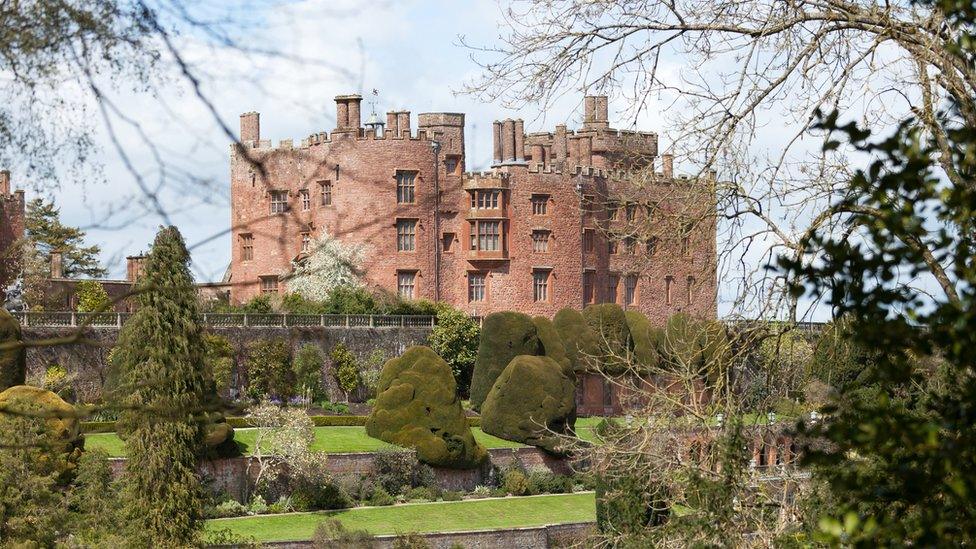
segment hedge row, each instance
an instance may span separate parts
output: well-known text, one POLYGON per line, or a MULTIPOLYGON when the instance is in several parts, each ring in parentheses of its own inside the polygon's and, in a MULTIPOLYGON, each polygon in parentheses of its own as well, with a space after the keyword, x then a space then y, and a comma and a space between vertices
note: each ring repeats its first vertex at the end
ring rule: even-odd
MULTIPOLYGON (((310 416, 314 425, 318 427, 333 426, 365 426, 367 418, 367 416, 355 415, 341 415, 339 416, 310 416)), ((81 428, 83 433, 102 433, 115 432, 115 422, 111 421, 85 421, 81 423, 81 428)), ((246 418, 242 417, 227 417, 226 422, 235 428, 247 428, 252 426, 247 423, 246 418)), ((467 417, 468 422, 471 427, 480 427, 481 423, 481 417, 467 417)))

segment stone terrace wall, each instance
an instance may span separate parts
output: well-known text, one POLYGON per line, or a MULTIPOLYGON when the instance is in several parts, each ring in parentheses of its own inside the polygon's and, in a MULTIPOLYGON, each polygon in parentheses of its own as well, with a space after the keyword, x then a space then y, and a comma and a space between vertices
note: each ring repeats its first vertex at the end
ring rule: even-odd
MULTIPOLYGON (((595 527, 594 523, 564 523, 537 527, 445 533, 426 534, 422 536, 433 549, 448 549, 460 545, 466 549, 493 549, 501 547, 513 547, 521 549, 543 549, 575 546, 586 539, 595 527)), ((278 549, 303 549, 313 547, 312 541, 266 542, 263 547, 278 549)), ((374 537, 375 548, 392 548, 397 536, 385 535, 374 537)))
MULTIPOLYGON (((29 347, 27 353, 28 379, 41 379, 48 365, 59 364, 76 376, 73 382, 75 391, 81 401, 94 401, 100 397, 105 375, 108 356, 118 337, 118 330, 110 328, 86 329, 79 334, 77 328, 45 328, 29 327, 24 329, 25 340, 35 345, 29 347)), ((307 343, 318 345, 327 356, 337 343, 342 342, 361 359, 365 359, 374 349, 382 349, 388 357, 398 356, 410 345, 424 344, 431 328, 417 327, 345 328, 341 327, 269 328, 247 327, 213 328, 213 332, 227 337, 235 348, 237 365, 242 366, 246 357, 247 343, 260 339, 282 337, 288 339, 294 350, 307 343)), ((330 376, 324 376, 329 383, 333 382, 330 376)))
MULTIPOLYGON (((222 491, 239 500, 243 499, 248 478, 256 472, 257 467, 252 467, 249 474, 248 469, 249 456, 205 461, 200 463, 199 471, 203 477, 209 480, 211 489, 216 493, 222 491)), ((499 468, 503 468, 514 463, 528 470, 544 468, 558 474, 568 475, 573 472, 568 460, 555 458, 534 447, 511 449, 489 449, 491 464, 499 468)), ((490 468, 470 470, 461 470, 442 468, 434 468, 438 486, 444 490, 469 491, 489 480, 490 468)), ((330 472, 338 476, 359 477, 370 474, 376 453, 351 453, 347 454, 326 454, 325 458, 330 472)), ((122 458, 112 458, 110 464, 114 475, 119 476, 124 468, 126 460, 122 458)))

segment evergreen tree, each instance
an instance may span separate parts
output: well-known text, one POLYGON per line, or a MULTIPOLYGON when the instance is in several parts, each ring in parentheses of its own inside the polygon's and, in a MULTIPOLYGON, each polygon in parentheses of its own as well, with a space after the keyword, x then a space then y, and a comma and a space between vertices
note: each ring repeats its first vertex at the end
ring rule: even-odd
POLYGON ((197 450, 203 445, 208 414, 217 404, 212 380, 204 364, 205 348, 193 282, 188 265, 190 256, 176 227, 166 227, 159 231, 146 262, 145 275, 138 284, 140 308, 124 326, 113 354, 113 364, 118 380, 112 397, 124 410, 121 420, 126 437, 128 459, 125 473, 123 494, 134 531, 144 538, 136 541, 143 546, 185 546, 195 544, 202 522, 202 490, 195 471, 197 450))
POLYGON ((27 203, 25 223, 28 238, 38 251, 46 264, 50 265, 50 254, 54 249, 63 252, 63 273, 66 278, 81 276, 95 278, 104 277, 107 271, 99 264, 98 257, 101 248, 96 245, 84 246, 86 234, 82 229, 61 224, 58 208, 40 198, 36 198, 27 203))

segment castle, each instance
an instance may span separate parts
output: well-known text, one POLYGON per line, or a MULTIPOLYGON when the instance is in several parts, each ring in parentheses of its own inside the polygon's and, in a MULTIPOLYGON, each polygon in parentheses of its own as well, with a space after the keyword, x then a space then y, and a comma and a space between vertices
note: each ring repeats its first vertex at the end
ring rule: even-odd
POLYGON ((464 115, 459 113, 421 113, 414 132, 409 111, 388 112, 385 124, 373 119, 362 124, 360 95, 344 95, 335 98, 337 127, 330 133, 314 133, 297 145, 286 139, 276 147, 260 136, 260 114, 252 112, 240 115, 240 143, 231 147, 232 259, 229 274, 232 301, 238 304, 263 293, 285 293, 293 262, 304 259, 322 232, 365 250, 362 267, 366 284, 398 293, 405 298, 445 301, 476 316, 506 309, 550 317, 561 308, 611 302, 643 312, 657 323, 680 310, 708 318, 716 315, 715 195, 713 174, 699 180, 674 176, 672 157, 658 153, 658 137, 654 133, 614 130, 609 125, 607 96, 587 96, 584 100, 584 122, 575 132, 559 124, 553 132, 526 133, 522 119, 494 122, 494 161, 488 173, 465 173, 464 115))

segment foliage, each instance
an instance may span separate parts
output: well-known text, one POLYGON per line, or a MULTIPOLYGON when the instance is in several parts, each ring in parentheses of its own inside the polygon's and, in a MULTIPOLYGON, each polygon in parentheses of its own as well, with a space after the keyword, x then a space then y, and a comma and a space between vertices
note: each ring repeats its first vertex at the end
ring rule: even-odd
POLYGON ((196 454, 203 444, 209 418, 207 412, 218 409, 213 381, 206 368, 200 368, 206 354, 193 279, 189 269, 189 255, 181 235, 174 226, 160 229, 145 263, 144 275, 137 284, 139 308, 121 329, 112 357, 117 383, 110 395, 114 402, 125 410, 120 421, 126 434, 127 460, 124 478, 124 495, 128 517, 134 523, 135 543, 160 545, 186 545, 196 543, 202 522, 202 492, 196 473, 196 454))
POLYGON ((245 313, 266 314, 274 312, 270 296, 266 294, 261 294, 252 298, 240 307, 240 312, 245 313))
MULTIPOLYGON (((807 447, 806 462, 829 493, 811 529, 823 542, 856 546, 909 546, 968 545, 976 538, 976 522, 972 515, 976 485, 972 465, 976 460, 976 380, 971 364, 976 344, 976 257, 976 191, 972 185, 976 168, 976 128, 964 122, 972 96, 957 97, 939 117, 945 128, 933 137, 919 127, 928 120, 906 119, 894 134, 874 141, 870 132, 853 124, 839 125, 837 112, 824 117, 819 125, 843 137, 827 141, 825 148, 836 148, 842 139, 875 158, 869 168, 855 172, 848 192, 832 206, 852 213, 842 237, 816 233, 805 239, 803 252, 817 250, 818 263, 806 266, 785 257, 780 264, 803 282, 792 288, 794 294, 828 299, 836 316, 846 319, 851 345, 877 352, 853 383, 839 384, 836 397, 825 409, 826 420, 803 431, 825 444, 807 447), (905 276, 932 281, 937 291, 904 283, 905 276), (929 366, 932 359, 940 360, 937 370, 929 366)), ((969 64, 976 53, 976 25, 971 2, 945 0, 925 3, 939 8, 954 48, 946 54, 954 62, 969 64)))
POLYGON ((471 382, 470 402, 473 409, 480 409, 495 381, 513 358, 520 355, 539 355, 540 345, 532 319, 525 314, 508 311, 489 314, 483 321, 477 356, 471 382))
POLYGON ((350 507, 352 503, 351 498, 342 488, 333 476, 326 461, 312 452, 304 452, 291 459, 288 464, 289 489, 295 509, 301 511, 308 511, 328 509, 338 509, 350 507))
POLYGON ((418 460, 416 452, 399 450, 385 451, 376 453, 371 468, 371 477, 384 489, 392 495, 398 495, 411 488, 435 486, 435 477, 432 469, 418 460))
POLYGON ((399 357, 387 362, 381 375, 377 400, 367 422, 366 429, 370 436, 401 446, 416 449, 420 461, 441 467, 470 468, 481 465, 487 457, 487 451, 474 440, 462 409, 455 382, 448 365, 429 348, 414 345, 399 357))
POLYGON ((100 282, 93 280, 82 280, 77 282, 76 290, 78 299, 77 308, 77 312, 97 312, 109 310, 112 306, 112 302, 106 291, 100 282))
POLYGON ((437 323, 429 336, 428 341, 432 350, 444 359, 450 365, 461 395, 465 397, 470 393, 471 377, 477 355, 480 335, 480 327, 469 315, 462 311, 449 307, 441 307, 437 314, 437 323))
POLYGON ((311 250, 308 255, 293 262, 292 271, 287 280, 289 290, 310 300, 325 301, 333 289, 340 287, 357 287, 362 285, 364 249, 359 245, 349 245, 323 231, 312 243, 311 250))
POLYGON ((553 323, 562 339, 565 349, 575 372, 598 369, 593 363, 598 351, 599 345, 598 337, 586 321, 581 312, 571 308, 566 308, 557 312, 553 319, 553 323))
POLYGON ((63 277, 68 278, 75 278, 82 276, 93 278, 103 278, 107 272, 99 263, 100 246, 84 246, 85 232, 75 227, 63 225, 60 220, 60 210, 51 202, 46 202, 39 197, 27 202, 25 221, 26 235, 35 246, 46 264, 50 266, 50 256, 52 251, 62 252, 63 277))
POLYGON ((544 316, 535 316, 532 320, 536 330, 536 335, 540 344, 538 353, 542 356, 548 357, 558 363, 563 370, 570 378, 575 380, 574 372, 564 344, 561 337, 552 322, 544 316))
POLYGON ((363 363, 362 368, 359 374, 361 382, 366 391, 367 399, 372 399, 376 397, 379 381, 382 371, 383 366, 387 360, 387 355, 383 349, 377 348, 372 350, 363 363))
POLYGON ((360 383, 358 362, 356 357, 343 342, 339 342, 332 350, 330 354, 331 366, 331 372, 338 386, 343 392, 347 402, 349 398, 349 394, 357 389, 360 383))
POLYGON ((218 394, 227 394, 232 379, 234 362, 234 350, 229 339, 221 335, 207 332, 204 336, 205 354, 204 363, 214 381, 218 394))
POLYGON ((379 312, 375 298, 365 287, 351 286, 339 286, 328 292, 323 303, 323 311, 328 314, 375 314, 379 312))
POLYGON ((291 366, 292 359, 290 347, 284 338, 278 337, 253 341, 247 347, 247 354, 246 367, 248 380, 246 393, 251 399, 274 398, 284 401, 294 394, 294 373, 291 366))
POLYGON ((300 394, 307 395, 314 399, 322 397, 322 371, 325 360, 324 354, 318 345, 309 343, 300 347, 294 358, 292 365, 300 394))
POLYGON ((611 303, 589 305, 583 309, 582 314, 586 322, 596 335, 597 343, 596 358, 604 371, 615 371, 627 367, 633 348, 626 316, 621 306, 611 303))
MULTIPOLYGON (((253 480, 253 491, 260 493, 268 500, 276 500, 284 494, 289 484, 289 468, 296 468, 291 473, 297 476, 301 475, 303 466, 311 466, 310 446, 314 440, 314 426, 303 410, 284 408, 265 401, 251 408, 246 420, 247 424, 255 429, 255 437, 253 447, 253 459, 248 461, 248 474, 253 480)), ((313 470, 311 474, 318 473, 313 470)))
POLYGON ((53 392, 63 399, 70 400, 74 399, 74 391, 72 386, 72 382, 75 376, 68 373, 64 367, 57 364, 52 364, 46 368, 43 380, 42 388, 53 392))
POLYGON ((0 391, 14 386, 24 384, 26 379, 26 349, 22 346, 23 338, 19 322, 6 310, 0 308, 0 359, 0 391))
POLYGON ((659 333, 651 324, 648 318, 637 310, 626 310, 625 315, 631 342, 633 346, 632 355, 632 362, 638 367, 646 371, 656 368, 660 361, 655 342, 660 339, 659 333))
POLYGON ((522 496, 529 494, 529 485, 528 480, 524 472, 517 468, 513 468, 504 473, 502 481, 502 486, 506 493, 516 496, 522 496))
POLYGON ((483 405, 481 427, 483 431, 501 438, 540 447, 551 453, 561 453, 560 435, 572 436, 575 423, 575 377, 566 359, 564 366, 547 357, 522 355, 514 358, 497 379, 483 405))
POLYGON ((381 486, 376 486, 372 495, 369 500, 369 506, 389 506, 395 504, 395 498, 390 494, 381 486))
POLYGON ((658 333, 657 349, 663 369, 675 372, 688 372, 714 380, 724 372, 731 362, 731 344, 723 326, 719 322, 695 319, 684 313, 679 313, 669 317, 664 329, 658 333))
POLYGON ((405 534, 399 534, 393 541, 391 549, 430 549, 431 547, 424 537, 416 533, 409 533, 405 534))
POLYGON ((355 549, 367 549, 373 546, 372 537, 366 530, 348 530, 338 518, 327 518, 320 522, 316 527, 311 546, 316 549, 328 549, 340 547, 349 547, 355 549))

